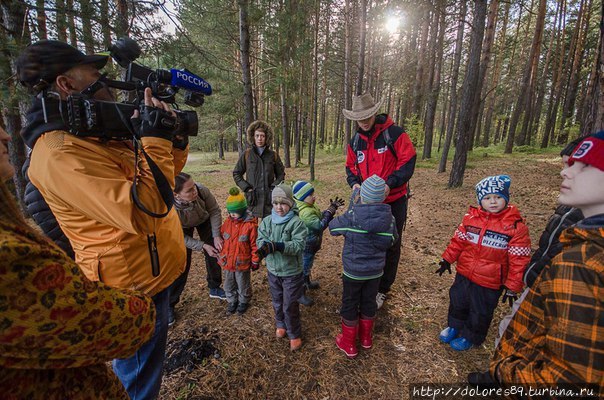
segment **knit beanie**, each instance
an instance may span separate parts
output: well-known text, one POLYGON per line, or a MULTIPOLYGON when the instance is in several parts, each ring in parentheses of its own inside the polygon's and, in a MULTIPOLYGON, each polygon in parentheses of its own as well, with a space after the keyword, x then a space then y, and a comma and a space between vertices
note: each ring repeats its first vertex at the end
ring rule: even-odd
POLYGON ((275 202, 287 204, 291 207, 293 207, 294 203, 293 195, 291 187, 283 182, 282 182, 274 188, 272 192, 272 202, 275 203, 275 202))
POLYGON ((386 183, 382 178, 374 174, 362 182, 360 191, 360 195, 362 203, 380 203, 384 201, 386 197, 385 191, 385 187, 386 183))
POLYGON ((240 191, 238 187, 232 187, 229 191, 229 196, 227 197, 226 204, 227 211, 230 213, 236 213, 242 215, 244 214, 247 208, 247 202, 245 197, 240 191))
POLYGON ((571 167, 576 162, 581 162, 585 164, 590 165, 604 171, 604 131, 600 131, 597 133, 586 137, 578 146, 572 155, 569 159, 568 163, 571 167))
POLYGON ((314 188, 310 183, 305 181, 299 180, 294 184, 292 188, 293 190, 293 197, 297 200, 302 201, 314 192, 314 188))
POLYGON ((484 197, 490 194, 495 194, 505 199, 506 205, 509 201, 509 191, 511 183, 511 178, 507 175, 500 175, 494 176, 487 177, 481 180, 476 186, 476 194, 478 203, 479 205, 484 197))

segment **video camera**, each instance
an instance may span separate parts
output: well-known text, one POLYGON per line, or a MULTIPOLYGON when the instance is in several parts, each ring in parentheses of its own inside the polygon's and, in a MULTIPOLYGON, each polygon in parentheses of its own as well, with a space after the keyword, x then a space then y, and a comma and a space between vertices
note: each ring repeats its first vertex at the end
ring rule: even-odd
POLYGON ((125 80, 121 81, 108 79, 104 76, 79 94, 70 95, 67 99, 67 114, 70 130, 77 136, 90 136, 116 140, 124 140, 132 138, 128 125, 130 117, 135 110, 144 110, 144 89, 151 88, 154 97, 172 105, 176 114, 176 122, 172 117, 161 118, 156 121, 160 129, 170 130, 176 135, 197 136, 198 126, 197 112, 179 110, 175 100, 180 88, 184 90, 184 103, 192 107, 201 107, 204 102, 204 95, 212 95, 212 87, 205 80, 185 69, 158 69, 154 70, 133 62, 142 54, 139 45, 132 39, 126 37, 120 39, 110 47, 109 54, 120 66, 126 69, 125 80), (110 102, 93 99, 94 92, 107 87, 134 92, 135 96, 133 101, 123 102, 110 102))

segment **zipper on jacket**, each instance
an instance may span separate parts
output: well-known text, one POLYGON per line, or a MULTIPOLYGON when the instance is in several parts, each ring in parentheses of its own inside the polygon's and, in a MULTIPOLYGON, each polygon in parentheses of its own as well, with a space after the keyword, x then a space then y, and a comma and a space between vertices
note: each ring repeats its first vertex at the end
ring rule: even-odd
POLYGON ((160 275, 160 263, 159 258, 156 241, 156 236, 154 232, 153 234, 147 235, 148 242, 148 246, 151 262, 152 276, 156 277, 160 275))

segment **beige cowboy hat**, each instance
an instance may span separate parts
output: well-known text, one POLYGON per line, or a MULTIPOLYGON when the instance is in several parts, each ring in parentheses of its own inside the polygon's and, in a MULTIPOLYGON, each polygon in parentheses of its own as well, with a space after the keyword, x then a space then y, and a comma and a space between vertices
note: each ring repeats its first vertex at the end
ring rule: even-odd
POLYGON ((350 120, 357 121, 367 119, 371 117, 376 114, 382 102, 381 100, 377 103, 375 103, 374 99, 368 92, 359 96, 354 96, 352 99, 352 109, 350 110, 343 109, 342 112, 345 117, 350 120))

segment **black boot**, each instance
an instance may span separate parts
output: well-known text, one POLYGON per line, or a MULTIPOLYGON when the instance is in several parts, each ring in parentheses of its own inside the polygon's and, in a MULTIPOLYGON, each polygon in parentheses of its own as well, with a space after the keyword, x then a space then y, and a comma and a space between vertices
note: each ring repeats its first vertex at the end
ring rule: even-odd
POLYGON ((303 289, 303 293, 302 295, 298 300, 299 303, 307 307, 311 306, 314 304, 314 300, 310 297, 306 295, 307 289, 306 284, 303 289))
POLYGON ((304 284, 307 288, 311 290, 318 289, 320 286, 321 285, 317 282, 312 282, 310 278, 310 274, 304 276, 304 284))

